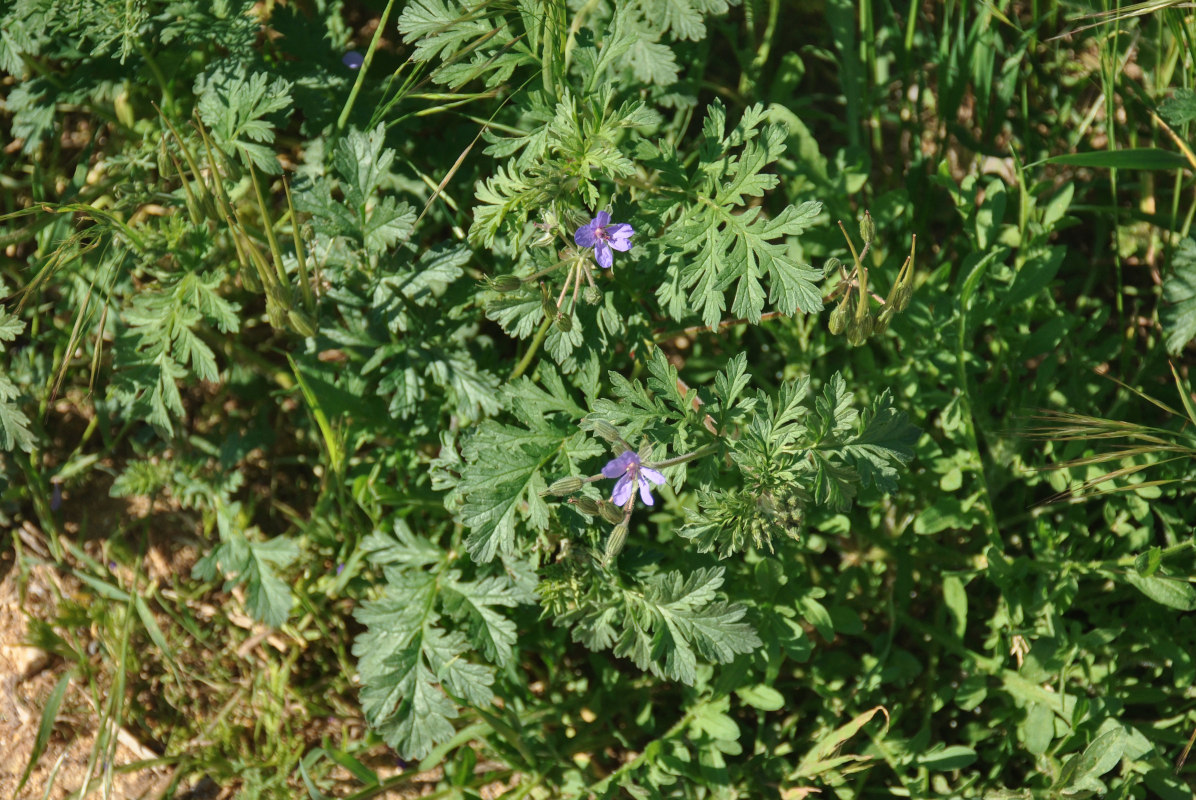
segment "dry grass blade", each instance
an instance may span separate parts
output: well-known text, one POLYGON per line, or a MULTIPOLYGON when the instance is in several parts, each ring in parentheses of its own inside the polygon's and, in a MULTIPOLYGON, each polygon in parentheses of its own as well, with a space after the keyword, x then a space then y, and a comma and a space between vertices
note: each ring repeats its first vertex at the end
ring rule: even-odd
POLYGON ((1094 21, 1076 28, 1061 33, 1047 40, 1052 41, 1067 37, 1111 23, 1120 23, 1126 20, 1155 13, 1170 8, 1196 8, 1196 3, 1188 2, 1184 0, 1152 0, 1106 11, 1096 12, 1078 17, 1075 21, 1094 20, 1094 21))

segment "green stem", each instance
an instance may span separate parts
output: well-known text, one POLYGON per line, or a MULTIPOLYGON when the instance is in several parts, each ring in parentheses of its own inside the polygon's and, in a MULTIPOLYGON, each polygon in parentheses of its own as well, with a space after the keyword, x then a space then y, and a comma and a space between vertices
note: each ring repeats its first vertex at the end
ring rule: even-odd
POLYGON ((514 381, 523 375, 529 366, 542 343, 552 322, 552 321, 546 317, 532 341, 528 349, 509 377, 509 381, 514 381))
POLYGON ((990 543, 999 548, 1004 548, 1000 538, 997 521, 983 461, 979 448, 972 408, 965 364, 966 355, 965 340, 967 329, 967 313, 961 305, 955 357, 957 362, 957 369, 960 400, 964 407, 962 415, 971 453, 974 463, 973 467, 980 479, 979 483, 983 498, 983 505, 988 522, 988 536, 990 543))
POLYGON ((336 124, 338 132, 344 128, 353 106, 360 91, 376 50, 384 32, 395 4, 395 0, 388 1, 366 53, 356 79, 336 124))
POLYGON ((659 462, 650 462, 645 465, 654 468, 664 468, 687 462, 715 453, 719 449, 720 445, 716 443, 711 443, 689 453, 659 462))

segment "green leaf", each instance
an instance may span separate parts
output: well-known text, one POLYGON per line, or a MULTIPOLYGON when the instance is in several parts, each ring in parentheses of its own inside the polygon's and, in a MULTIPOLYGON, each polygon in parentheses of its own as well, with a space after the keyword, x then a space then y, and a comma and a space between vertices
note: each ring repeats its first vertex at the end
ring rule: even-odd
MULTIPOLYGON (((701 160, 691 181, 698 194, 698 202, 679 207, 682 216, 663 241, 678 252, 668 269, 679 277, 681 287, 688 289, 689 305, 709 327, 718 324, 725 308, 724 291, 736 286, 731 312, 754 323, 760 319, 766 299, 762 279, 770 277, 768 300, 783 314, 821 310, 821 295, 814 281, 821 279, 821 272, 794 259, 784 238, 804 233, 821 212, 821 203, 809 201, 797 206, 787 206, 775 218, 765 218, 760 205, 749 205, 748 198, 760 197, 778 184, 775 176, 761 171, 783 154, 788 133, 782 125, 772 124, 758 130, 764 116, 763 106, 751 106, 731 133, 725 133, 725 110, 717 100, 709 108, 700 148, 701 160), (743 147, 738 157, 729 156, 728 150, 743 147)), ((678 311, 670 305, 670 314, 678 311)))
POLYGON ((917 757, 917 763, 931 770, 940 771, 947 771, 963 769, 974 763, 979 757, 973 748, 961 745, 953 745, 930 751, 917 757))
POLYGON ((296 208, 314 215, 313 223, 318 231, 330 237, 350 237, 363 245, 367 253, 381 254, 411 235, 416 217, 414 209, 407 202, 401 202, 390 196, 377 197, 380 192, 391 187, 394 181, 391 169, 395 159, 394 151, 385 147, 385 126, 381 123, 368 133, 352 128, 338 143, 331 163, 338 179, 319 178, 305 185, 295 196, 296 208), (343 194, 343 201, 334 197, 334 189, 343 194))
POLYGON ((913 458, 913 447, 921 434, 920 430, 908 422, 906 415, 893 407, 890 393, 886 388, 874 403, 862 416, 859 433, 845 441, 841 449, 846 460, 853 465, 859 474, 863 486, 873 485, 883 492, 892 492, 898 488, 899 469, 913 458))
MULTIPOLYGON (((466 580, 458 570, 447 567, 451 556, 426 537, 414 535, 405 523, 395 522, 393 535, 373 534, 367 541, 373 553, 391 562, 384 571, 386 582, 383 597, 363 604, 354 616, 367 628, 353 643, 363 687, 361 701, 368 721, 404 758, 422 758, 454 736, 458 702, 481 708, 492 702, 493 667, 469 661, 468 656, 479 651, 488 659, 509 664, 516 641, 514 624, 499 611, 534 599, 526 581, 510 577, 506 571, 480 575, 476 580, 466 580), (443 623, 451 616, 464 623, 468 632, 446 630, 443 623)), ((517 574, 523 567, 512 564, 517 574)))
POLYGON ((651 21, 651 25, 661 33, 671 33, 675 38, 699 41, 706 38, 706 28, 703 20, 703 16, 725 14, 730 6, 738 4, 737 0, 636 0, 635 4, 642 12, 645 19, 651 21))
POLYGON ((1054 736, 1054 713, 1049 706, 1041 703, 1030 703, 1026 715, 1026 719, 1021 726, 1024 740, 1027 751, 1037 756, 1041 756, 1047 751, 1054 736))
POLYGON ((0 308, 0 341, 12 341, 23 332, 25 326, 25 322, 0 308))
POLYGON ((782 694, 772 687, 762 684, 736 690, 736 695, 746 704, 763 711, 775 711, 784 707, 784 698, 782 694))
POLYGON ((292 602, 291 587, 277 575, 276 571, 290 565, 299 556, 299 547, 292 541, 279 536, 264 542, 248 541, 251 559, 245 573, 249 611, 253 617, 273 627, 279 627, 286 621, 292 602))
POLYGON ((613 647, 615 655, 629 658, 639 667, 661 677, 692 685, 697 678, 696 667, 699 659, 714 663, 727 663, 737 655, 753 651, 762 645, 752 626, 742 620, 746 613, 745 607, 714 599, 723 582, 723 568, 699 568, 687 574, 671 572, 650 575, 637 587, 629 588, 610 582, 605 573, 589 572, 588 588, 581 598, 574 593, 576 577, 561 582, 551 581, 541 585, 541 594, 550 599, 549 608, 564 588, 573 594, 564 611, 555 611, 559 621, 574 625, 573 638, 595 651, 613 647))
POLYGON ((958 575, 948 575, 943 578, 942 589, 944 604, 952 620, 952 626, 955 636, 962 640, 966 632, 967 622, 968 598, 962 581, 958 575))
POLYGON ((1165 331, 1167 351, 1175 356, 1196 336, 1196 240, 1190 237, 1180 242, 1173 255, 1171 267, 1163 283, 1163 303, 1159 310, 1159 320, 1165 331))
POLYGON ((1162 605, 1182 611, 1196 611, 1196 589, 1184 579, 1167 577, 1157 574, 1147 577, 1132 571, 1118 574, 1120 579, 1137 589, 1149 598, 1162 605))
POLYGON ((299 547, 292 541, 281 536, 262 542, 247 538, 244 533, 234 527, 234 521, 239 513, 239 506, 221 508, 217 518, 221 529, 222 543, 194 565, 193 573, 203 580, 211 580, 221 573, 226 577, 226 587, 239 584, 246 584, 248 609, 254 618, 272 627, 279 627, 286 621, 292 602, 291 587, 277 575, 276 570, 285 568, 299 556, 299 547))
POLYGON ((197 79, 194 90, 198 98, 196 107, 202 121, 210 130, 217 145, 230 156, 245 156, 257 168, 269 174, 279 174, 281 169, 273 149, 267 146, 273 143, 275 137, 274 128, 266 117, 291 106, 291 83, 263 72, 248 72, 244 64, 234 60, 224 60, 197 79))
POLYGON ((416 61, 428 61, 438 58, 449 58, 470 40, 491 33, 493 26, 486 17, 475 12, 462 15, 457 8, 451 8, 441 0, 416 0, 405 7, 398 21, 398 27, 406 43, 416 45, 410 57, 416 61))
POLYGON ((832 642, 835 637, 835 631, 832 619, 825 606, 809 595, 800 600, 799 605, 802 616, 813 626, 825 641, 832 642))
POLYGON ((1046 159, 1039 164, 1055 164, 1103 169, 1163 170, 1184 169, 1188 164, 1187 160, 1179 153, 1153 148, 1126 149, 1061 155, 1046 159))
POLYGON ((20 391, 6 375, 0 374, 0 449, 11 450, 18 448, 26 452, 32 452, 35 439, 30 427, 30 420, 15 401, 20 396, 20 391))
POLYGON ((615 648, 615 654, 629 657, 642 669, 648 669, 666 678, 692 684, 696 678, 695 669, 698 655, 715 663, 727 663, 737 654, 750 652, 762 645, 752 627, 742 619, 746 611, 742 606, 713 601, 723 581, 723 569, 697 569, 685 576, 676 571, 652 577, 645 583, 642 595, 627 594, 628 623, 615 648))
POLYGON ((1196 90, 1188 88, 1177 88, 1172 97, 1160 104, 1158 112, 1171 126, 1179 126, 1196 119, 1196 90))
POLYGON ((514 623, 497 611, 496 607, 514 607, 519 604, 530 602, 535 598, 531 595, 523 592, 505 576, 493 576, 473 581, 462 581, 459 571, 450 571, 446 577, 442 591, 446 611, 454 616, 466 618, 469 636, 475 647, 481 650, 487 659, 503 667, 510 661, 516 640, 516 629, 514 623))
POLYGON ((1113 769, 1120 761, 1125 748, 1126 736, 1124 728, 1117 726, 1096 737, 1081 754, 1075 757, 1065 764, 1056 785, 1060 787, 1076 786, 1092 778, 1097 778, 1113 769))
POLYGON ((445 556, 444 551, 428 538, 416 535, 402 518, 396 518, 391 532, 373 531, 362 540, 362 548, 368 555, 369 563, 380 566, 396 564, 412 567, 424 567, 441 562, 445 556))
MULTIPOLYGON (((488 562, 500 553, 514 552, 517 518, 523 517, 532 528, 542 530, 548 526, 548 508, 538 494, 547 487, 541 472, 562 449, 570 446, 568 432, 555 426, 528 430, 485 420, 465 445, 463 454, 467 467, 463 470, 459 490, 466 500, 458 513, 460 521, 471 530, 465 545, 477 562, 488 562)), ((582 434, 578 433, 572 437, 576 446, 582 434)))
MULTIPOLYGON (((433 611, 436 583, 435 574, 410 574, 389 572, 385 595, 380 600, 364 603, 354 616, 367 630, 354 641, 353 654, 359 659, 358 668, 362 682, 361 703, 367 719, 383 736, 390 745, 406 756, 419 758, 428 753, 436 742, 450 738, 455 732, 450 720, 458 716, 456 706, 436 684, 436 677, 424 652, 426 633, 438 619, 433 611)), ((491 680, 480 676, 479 691, 487 691, 491 680)), ((442 638, 437 644, 439 656, 445 655, 446 644, 442 638)), ((466 652, 464 636, 459 638, 460 653, 466 652)))

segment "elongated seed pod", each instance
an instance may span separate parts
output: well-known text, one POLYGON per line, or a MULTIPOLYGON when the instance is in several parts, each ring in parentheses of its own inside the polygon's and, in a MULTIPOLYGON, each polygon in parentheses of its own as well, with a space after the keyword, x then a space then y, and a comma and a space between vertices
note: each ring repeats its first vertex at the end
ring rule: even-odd
POLYGON ((598 502, 599 512, 603 519, 612 524, 621 524, 625 515, 623 509, 608 501, 603 500, 598 502))
POLYGON ((864 217, 860 220, 860 234, 865 243, 871 243, 875 237, 875 224, 869 212, 865 211, 864 217))
POLYGON ((607 568, 623 549, 628 531, 627 525, 620 522, 612 531, 607 541, 604 553, 602 559, 602 567, 607 568))
POLYGON ((881 311, 877 318, 873 331, 874 334, 883 334, 887 329, 891 320, 895 314, 894 306, 890 305, 886 305, 881 311))
POLYGON ((574 498, 571 502, 580 512, 588 516, 600 516, 599 503, 591 498, 583 497, 574 498))
POLYGON ((577 476, 570 476, 559 479, 548 487, 547 493, 558 496, 568 495, 580 490, 584 484, 583 479, 577 476))
POLYGON ((487 279, 489 287, 495 291, 502 293, 512 292, 518 290, 522 284, 522 280, 514 275, 506 274, 487 279))
POLYGON ((618 443, 622 441, 621 437, 616 428, 612 425, 604 420, 598 419, 592 419, 588 421, 588 428, 597 436, 612 444, 618 443))

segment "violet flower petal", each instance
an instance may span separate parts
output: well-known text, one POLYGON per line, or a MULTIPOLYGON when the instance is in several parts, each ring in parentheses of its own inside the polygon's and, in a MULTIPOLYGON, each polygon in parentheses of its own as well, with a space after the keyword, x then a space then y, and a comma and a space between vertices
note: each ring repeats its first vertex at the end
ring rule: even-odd
POLYGON ((599 266, 605 269, 610 269, 613 265, 613 257, 610 245, 605 241, 598 241, 595 247, 596 259, 599 266))
POLYGON ((359 69, 362 65, 364 61, 362 54, 354 50, 346 53, 342 59, 342 63, 347 67, 354 70, 359 69))
POLYGON ((611 220, 611 214, 607 211, 603 210, 598 212, 594 220, 594 224, 601 228, 604 228, 610 224, 611 220))
POLYGON ((630 474, 625 474, 615 485, 612 495, 611 502, 615 505, 620 507, 626 504, 631 497, 635 487, 636 483, 632 478, 630 474))
POLYGON ((599 240, 596 231, 596 226, 592 223, 579 227, 575 233, 575 242, 582 247, 595 247, 599 240))
POLYGON ((646 478, 656 485, 660 485, 665 483, 666 479, 664 475, 657 470, 647 467, 641 466, 639 471, 640 476, 646 478))
POLYGON ((612 479, 617 478, 625 474, 628 470, 628 466, 634 464, 638 464, 638 458, 634 452, 627 450, 607 463, 602 470, 602 474, 606 477, 612 479))
POLYGON ((639 483, 639 487, 641 499, 645 505, 650 506, 654 505, 654 499, 650 492, 650 487, 648 483, 641 481, 639 483))

